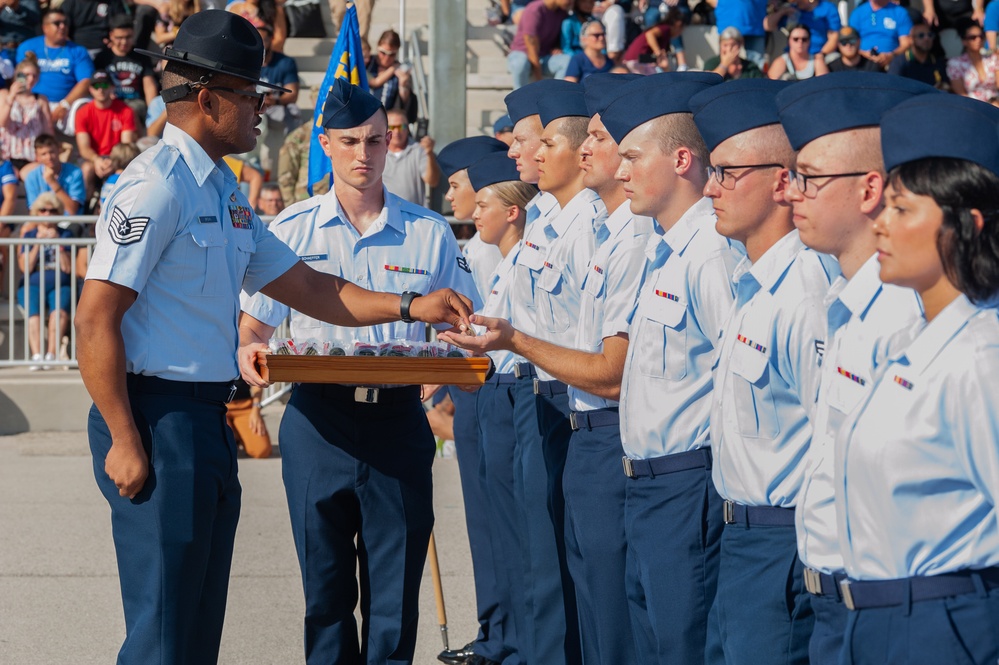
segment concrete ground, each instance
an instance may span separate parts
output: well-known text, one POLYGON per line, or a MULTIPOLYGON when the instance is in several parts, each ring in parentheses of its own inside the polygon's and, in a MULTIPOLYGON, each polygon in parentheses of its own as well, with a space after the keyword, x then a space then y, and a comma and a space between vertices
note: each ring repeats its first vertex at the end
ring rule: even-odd
MULTIPOLYGON (((0 664, 28 665, 112 663, 125 633, 107 505, 96 486, 85 432, 51 432, 0 437, 0 664)), ((280 458, 264 460, 240 459, 240 477, 243 488, 242 512, 236 539, 220 664, 283 664, 303 662, 302 631, 303 602, 300 577, 280 475, 280 458)), ((446 602, 451 647, 457 647, 472 639, 476 628, 471 567, 456 460, 441 458, 435 464, 436 537, 446 602)), ((421 588, 420 625, 415 664, 432 665, 442 646, 429 567, 421 588)), ((281 406, 267 407, 271 433, 275 433, 281 406)))

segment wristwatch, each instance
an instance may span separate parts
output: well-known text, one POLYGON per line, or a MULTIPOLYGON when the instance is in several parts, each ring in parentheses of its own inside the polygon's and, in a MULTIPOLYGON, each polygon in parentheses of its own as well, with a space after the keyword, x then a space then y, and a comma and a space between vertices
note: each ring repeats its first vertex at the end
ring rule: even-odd
POLYGON ((411 318, 410 313, 410 308, 413 300, 418 297, 422 296, 424 294, 408 291, 401 294, 400 309, 401 320, 405 323, 414 323, 415 319, 411 318))

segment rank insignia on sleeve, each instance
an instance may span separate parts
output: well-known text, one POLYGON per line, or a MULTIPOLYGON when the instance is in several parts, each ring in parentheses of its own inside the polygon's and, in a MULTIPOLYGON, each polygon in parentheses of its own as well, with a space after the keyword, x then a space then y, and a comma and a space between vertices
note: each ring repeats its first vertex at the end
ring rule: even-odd
POLYGON ((109 233, 113 241, 120 245, 126 245, 136 243, 141 239, 150 220, 148 217, 141 217, 129 218, 124 214, 119 207, 115 206, 112 211, 108 227, 109 233))
POLYGON ((816 353, 820 359, 824 356, 825 346, 825 341, 816 339, 814 342, 814 347, 816 353))
POLYGON ((472 273, 468 263, 467 259, 463 256, 459 256, 456 260, 459 268, 467 273, 472 273))

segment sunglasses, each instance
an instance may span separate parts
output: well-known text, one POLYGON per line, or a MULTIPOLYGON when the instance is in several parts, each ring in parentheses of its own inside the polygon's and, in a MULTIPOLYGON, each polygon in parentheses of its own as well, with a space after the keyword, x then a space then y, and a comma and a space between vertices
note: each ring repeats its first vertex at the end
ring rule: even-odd
POLYGON ((394 57, 397 56, 398 51, 391 51, 380 48, 378 48, 378 53, 384 56, 390 57, 394 57))
POLYGON ((91 87, 95 89, 108 89, 112 87, 109 82, 92 82, 91 87))
POLYGON ((589 35, 588 36, 596 38, 604 38, 606 37, 606 33, 602 32, 600 33, 589 33, 589 35))
POLYGON ((36 210, 40 214, 61 214, 61 210, 54 208, 40 208, 36 210))
POLYGON ((810 37, 793 37, 789 40, 792 42, 806 42, 810 41, 810 37))
POLYGON ((980 33, 976 34, 966 35, 963 40, 969 41, 973 41, 982 40, 984 37, 984 35, 980 33))
POLYGON ((68 24, 67 20, 53 20, 48 22, 48 25, 53 25, 58 27, 65 26, 68 24))
POLYGON ((853 46, 857 45, 859 40, 855 38, 850 38, 846 39, 839 39, 839 45, 844 46, 853 46))
POLYGON ((921 32, 917 33, 914 33, 913 38, 920 39, 931 38, 935 36, 935 33, 931 32, 921 32))
POLYGON ((389 124, 388 129, 392 131, 402 131, 402 130, 407 128, 407 126, 403 124, 398 124, 396 125, 390 125, 389 124))
POLYGON ((256 100, 256 112, 260 112, 263 108, 265 98, 267 93, 263 93, 257 91, 237 90, 229 87, 213 86, 205 89, 210 90, 229 92, 256 100))

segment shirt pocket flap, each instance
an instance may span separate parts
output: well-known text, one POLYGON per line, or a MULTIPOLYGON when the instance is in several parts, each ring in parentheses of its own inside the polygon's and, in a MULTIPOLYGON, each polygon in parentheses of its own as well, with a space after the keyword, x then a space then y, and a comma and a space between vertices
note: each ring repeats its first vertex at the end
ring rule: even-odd
POLYGON ((224 237, 220 224, 198 224, 190 227, 190 233, 195 243, 199 246, 204 248, 224 246, 224 237))
POLYGON ((681 327, 687 308, 686 303, 678 300, 673 300, 663 297, 657 297, 654 301, 650 303, 646 311, 646 317, 651 320, 674 329, 681 327))
POLYGON ((769 360, 766 353, 756 350, 738 341, 733 351, 731 366, 732 372, 753 384, 758 384, 764 376, 769 360))
POLYGON ((837 374, 832 379, 830 384, 827 398, 830 407, 843 414, 849 414, 857 406, 867 393, 866 386, 858 381, 862 381, 866 384, 869 380, 859 377, 855 379, 845 375, 837 369, 837 374))
POLYGON ((544 261, 545 257, 542 251, 528 247, 524 247, 518 255, 517 263, 535 271, 540 271, 544 266, 544 261))
POLYGON ((598 270, 595 266, 588 271, 584 285, 584 290, 590 295, 596 298, 601 294, 605 280, 605 276, 602 269, 598 270))
POLYGON ((560 269, 546 263, 537 281, 537 286, 541 289, 549 293, 554 293, 558 290, 562 277, 562 273, 560 269))

